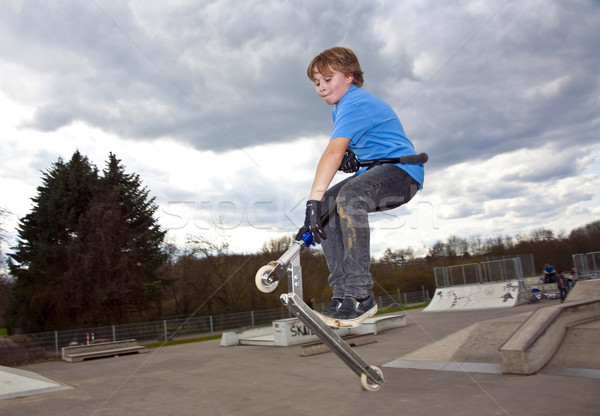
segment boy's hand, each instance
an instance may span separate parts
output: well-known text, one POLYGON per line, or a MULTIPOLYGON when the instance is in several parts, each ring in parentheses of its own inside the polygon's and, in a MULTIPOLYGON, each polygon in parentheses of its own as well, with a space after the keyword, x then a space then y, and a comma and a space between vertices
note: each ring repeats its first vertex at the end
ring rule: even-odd
POLYGON ((321 222, 321 202, 316 200, 309 200, 306 205, 305 222, 303 226, 300 229, 295 238, 296 240, 300 240, 306 232, 310 232, 317 244, 320 244, 322 240, 326 240, 327 236, 323 229, 321 222))
POLYGON ((358 171, 360 167, 356 155, 351 148, 347 148, 340 166, 338 169, 346 173, 353 173, 358 171))

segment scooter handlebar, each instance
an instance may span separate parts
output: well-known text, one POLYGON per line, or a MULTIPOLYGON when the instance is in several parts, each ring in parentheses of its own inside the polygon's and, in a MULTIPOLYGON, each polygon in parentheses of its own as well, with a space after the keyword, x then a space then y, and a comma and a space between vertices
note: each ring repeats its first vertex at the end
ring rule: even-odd
POLYGON ((380 164, 399 163, 404 164, 425 164, 428 160, 428 155, 425 153, 419 153, 421 154, 403 156, 399 158, 391 158, 372 160, 360 161, 359 164, 360 167, 369 166, 375 164, 379 165, 380 164))

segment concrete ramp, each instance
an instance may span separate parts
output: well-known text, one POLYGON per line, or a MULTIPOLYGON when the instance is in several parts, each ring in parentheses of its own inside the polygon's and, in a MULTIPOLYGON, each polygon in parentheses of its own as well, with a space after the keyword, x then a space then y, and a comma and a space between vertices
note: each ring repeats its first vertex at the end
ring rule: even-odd
POLYGON ((512 307, 526 302, 526 295, 527 291, 523 283, 515 279, 509 281, 489 283, 454 286, 441 288, 436 289, 435 293, 430 303, 423 311, 435 311, 484 309, 491 308, 512 307))
POLYGON ((566 334, 557 351, 546 367, 568 368, 591 369, 600 370, 600 353, 597 348, 600 344, 600 320, 590 322, 567 328, 566 334))
MULTIPOLYGON (((500 350, 503 373, 516 374, 533 374, 539 371, 548 364, 558 350, 568 330, 578 326, 600 320, 600 299, 594 298, 577 301, 563 303, 553 306, 544 307, 535 311, 502 346, 500 350)), ((594 351, 598 350, 596 344, 592 341, 594 351)))
POLYGON ((523 313, 492 320, 478 322, 471 325, 430 344, 401 357, 385 365, 387 367, 455 371, 460 371, 501 374, 501 358, 498 350, 508 337, 529 317, 531 313, 523 313))
POLYGON ((565 301, 570 302, 577 301, 587 299, 596 298, 600 299, 600 279, 595 279, 593 280, 588 280, 578 281, 575 285, 569 292, 565 301))
POLYGON ((32 372, 12 368, 8 367, 0 366, 0 400, 51 392, 55 391, 73 388, 61 384, 32 372))
POLYGON ((505 373, 518 374, 532 374, 538 372, 545 374, 593 378, 600 379, 600 355, 597 348, 600 343, 600 314, 593 304, 599 305, 600 300, 591 299, 569 304, 565 303, 541 308, 533 313, 528 312, 475 323, 430 344, 418 349, 384 365, 383 367, 499 374, 505 373), (509 346, 519 340, 525 341, 528 347, 518 347, 515 356, 515 348, 509 346), (565 332, 556 331, 566 324, 565 332), (555 333, 550 339, 544 333, 555 333), (539 319, 540 315, 553 319, 539 319), (507 362, 507 351, 511 360, 507 362))

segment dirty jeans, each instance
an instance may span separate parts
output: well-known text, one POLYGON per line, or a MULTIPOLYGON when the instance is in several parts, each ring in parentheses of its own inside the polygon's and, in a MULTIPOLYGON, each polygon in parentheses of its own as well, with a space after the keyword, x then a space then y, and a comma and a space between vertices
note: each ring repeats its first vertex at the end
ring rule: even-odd
POLYGON ((370 169, 359 175, 350 177, 328 189, 322 201, 322 213, 327 212, 333 204, 337 204, 337 215, 332 215, 324 229, 328 238, 321 243, 330 273, 328 281, 333 290, 333 298, 341 298, 348 296, 358 299, 364 299, 371 294, 373 282, 370 272, 370 232, 368 218, 368 213, 393 209, 409 201, 417 192, 419 184, 403 170, 391 164, 385 164, 370 169))

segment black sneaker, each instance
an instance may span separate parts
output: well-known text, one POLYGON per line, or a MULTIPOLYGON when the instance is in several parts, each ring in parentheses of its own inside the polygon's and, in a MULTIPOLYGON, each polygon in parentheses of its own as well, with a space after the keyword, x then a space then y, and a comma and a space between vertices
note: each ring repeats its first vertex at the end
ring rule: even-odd
POLYGON ((334 314, 340 307, 342 303, 342 299, 333 298, 329 306, 320 312, 315 311, 317 315, 326 325, 331 326, 335 326, 334 320, 330 316, 334 314))
POLYGON ((331 319, 333 320, 333 326, 343 328, 351 328, 359 326, 367 319, 375 315, 378 309, 377 304, 373 296, 371 295, 360 302, 351 297, 345 297, 336 312, 331 315, 331 319))
POLYGON ((333 298, 329 306, 320 312, 321 314, 329 317, 339 309, 342 303, 342 299, 334 298, 333 298))

